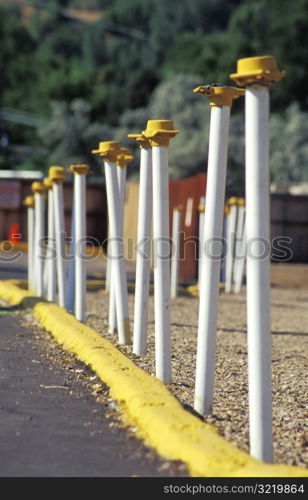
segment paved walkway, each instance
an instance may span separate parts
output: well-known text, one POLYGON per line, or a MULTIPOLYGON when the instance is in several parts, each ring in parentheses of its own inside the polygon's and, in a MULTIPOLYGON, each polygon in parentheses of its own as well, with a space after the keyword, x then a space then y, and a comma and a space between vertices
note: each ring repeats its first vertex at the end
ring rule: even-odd
POLYGON ((30 476, 35 477, 81 477, 98 476, 102 477, 121 476, 164 476, 177 475, 176 470, 166 464, 160 469, 162 462, 136 439, 128 437, 125 430, 112 425, 113 420, 105 415, 110 409, 107 395, 105 402, 97 402, 89 389, 78 374, 84 370, 83 365, 71 357, 68 363, 57 363, 56 357, 68 355, 51 340, 48 340, 44 331, 37 327, 34 335, 32 328, 25 326, 24 312, 0 310, 0 471, 0 477, 30 476))

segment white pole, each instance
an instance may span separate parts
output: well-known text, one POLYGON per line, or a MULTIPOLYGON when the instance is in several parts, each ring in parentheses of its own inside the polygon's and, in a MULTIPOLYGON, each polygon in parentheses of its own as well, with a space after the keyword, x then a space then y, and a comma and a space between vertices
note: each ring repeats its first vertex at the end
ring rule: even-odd
POLYGON ((28 269, 28 290, 34 290, 34 260, 33 256, 34 244, 34 229, 35 225, 34 210, 34 199, 31 195, 25 198, 24 204, 27 208, 27 229, 28 251, 27 257, 28 269))
POLYGON ((76 244, 75 227, 75 197, 73 191, 71 204, 72 208, 71 210, 70 231, 69 256, 69 262, 67 275, 66 279, 65 306, 66 310, 74 314, 75 312, 75 306, 76 272, 76 268, 75 264, 76 260, 75 255, 76 255, 75 248, 76 244))
POLYGON ((169 254, 170 250, 169 239, 169 206, 168 183, 168 148, 161 146, 153 146, 152 150, 153 172, 153 229, 154 251, 154 291, 155 313, 155 339, 156 361, 156 376, 161 380, 167 384, 171 383, 171 350, 170 327, 170 281, 169 254))
POLYGON ((124 258, 124 251, 121 227, 121 204, 117 176, 116 165, 114 162, 104 160, 107 195, 109 214, 112 257, 112 272, 114 275, 112 280, 115 285, 115 294, 118 330, 120 344, 130 344, 130 329, 128 311, 128 304, 127 283, 124 258))
POLYGON ((206 197, 205 203, 206 207, 203 232, 204 246, 202 254, 202 261, 201 278, 199 294, 199 311, 196 374, 194 408, 201 415, 212 413, 213 399, 216 344, 217 314, 222 248, 222 240, 225 192, 230 114, 230 110, 233 100, 244 94, 242 90, 229 87, 213 86, 202 86, 193 91, 205 94, 210 99, 211 109, 206 197))
POLYGON ((151 231, 152 209, 152 153, 150 145, 145 141, 141 146, 140 169, 139 199, 138 216, 138 238, 136 258, 135 300, 134 307, 134 322, 133 345, 133 352, 138 355, 142 355, 146 353, 147 349, 147 329, 148 307, 151 255, 151 231))
MULTIPOLYGON (((117 164, 117 175, 118 185, 120 200, 120 228, 119 228, 122 240, 123 242, 124 207, 125 205, 126 185, 126 176, 127 172, 126 168, 128 163, 132 161, 133 157, 130 150, 122 147, 120 150, 116 160, 117 164)), ((116 297, 115 292, 115 287, 114 282, 112 279, 110 282, 109 321, 109 332, 114 333, 117 329, 116 297)))
POLYGON ((245 219, 244 222, 242 235, 242 239, 239 243, 238 252, 238 260, 235 279, 234 290, 235 293, 239 294, 241 289, 242 284, 244 275, 246 258, 246 236, 245 219))
MULTIPOLYGON (((105 258, 106 267, 105 268, 105 290, 109 292, 110 291, 111 281, 111 262, 109 258, 108 257, 108 252, 109 250, 107 245, 107 254, 105 258)), ((108 227, 107 240, 109 243, 110 235, 109 226, 109 222, 108 223, 108 227)))
POLYGON ((55 249, 55 230, 54 217, 53 194, 53 190, 49 188, 48 195, 48 247, 51 251, 47 262, 48 270, 47 300, 50 301, 55 302, 56 298, 56 261, 54 253, 55 249))
POLYGON ((46 259, 43 264, 43 296, 46 297, 47 297, 48 279, 47 263, 46 259))
MULTIPOLYGON (((111 285, 111 263, 107 254, 106 259, 106 263, 105 280, 105 289, 106 291, 110 291, 111 285)), ((108 239, 109 241, 109 237, 108 235, 108 239)))
POLYGON ((115 141, 99 142, 99 149, 91 151, 104 159, 105 175, 108 208, 109 220, 110 241, 109 245, 111 252, 110 259, 112 259, 112 279, 115 283, 115 294, 118 330, 120 344, 129 344, 131 339, 128 310, 128 299, 127 284, 124 255, 124 248, 121 230, 121 208, 119 188, 117 176, 117 168, 116 161, 121 152, 120 144, 115 141))
POLYGON ((65 262, 64 258, 65 252, 65 233, 64 222, 63 199, 63 189, 62 184, 54 184, 53 188, 54 198, 55 222, 56 245, 57 259, 57 270, 58 286, 59 304, 61 307, 65 307, 65 287, 66 283, 65 268, 65 262))
POLYGON ((233 197, 227 201, 230 207, 230 211, 228 216, 227 233, 226 271, 225 292, 231 294, 233 273, 234 255, 235 242, 237 222, 237 198, 233 197))
POLYGON ((162 381, 167 384, 171 383, 171 346, 170 323, 170 250, 169 215, 168 148, 170 139, 179 132, 173 129, 173 122, 170 120, 149 120, 147 123, 147 128, 143 133, 150 141, 152 146, 153 202, 153 232, 154 254, 154 300, 155 322, 155 348, 156 376, 162 381))
POLYGON ((247 249, 247 320, 248 354, 249 412, 250 442, 250 452, 254 458, 267 462, 273 461, 272 423, 271 345, 270 312, 270 227, 269 164, 269 134, 268 130, 269 114, 269 93, 268 86, 272 83, 281 79, 286 74, 279 71, 275 59, 271 56, 240 59, 237 64, 237 74, 229 75, 233 79, 247 86, 245 104, 246 178, 246 227, 247 249))
POLYGON ((199 308, 198 338, 195 395, 194 409, 201 414, 208 414, 212 413, 216 343, 217 307, 219 288, 220 258, 211 256, 210 252, 214 250, 208 243, 222 237, 222 231, 224 204, 229 126, 230 106, 214 106, 211 110, 208 169, 207 174, 206 209, 204 223, 204 243, 209 247, 203 252, 201 278, 199 294, 200 299, 199 308))
POLYGON ((55 235, 54 218, 53 195, 52 189, 53 185, 51 179, 48 177, 43 181, 48 194, 48 210, 47 233, 47 255, 45 264, 44 269, 44 288, 46 297, 48 301, 54 302, 56 299, 56 282, 55 249, 55 235))
POLYGON ((246 232, 248 245, 255 241, 247 253, 247 318, 248 340, 248 359, 250 426, 250 445, 251 455, 260 460, 271 462, 273 458, 272 441, 271 348, 270 319, 269 253, 261 259, 257 256, 264 254, 264 241, 270 243, 269 218, 269 170, 268 159, 269 151, 268 140, 269 88, 262 86, 257 87, 248 87, 246 93, 246 232))
POLYGON ((227 244, 228 224, 228 216, 230 209, 228 205, 225 205, 224 209, 223 230, 223 250, 221 262, 220 279, 220 281, 224 284, 225 284, 226 278, 226 256, 227 244))
POLYGON ((44 289, 43 274, 44 264, 43 241, 45 236, 44 225, 44 213, 45 207, 44 194, 45 188, 42 182, 34 182, 32 185, 32 189, 34 193, 35 209, 34 207, 35 215, 35 232, 34 255, 35 277, 36 275, 35 284, 35 292, 38 297, 43 297, 44 293, 44 289))
POLYGON ((86 262, 85 258, 86 246, 86 176, 89 171, 89 165, 76 164, 71 166, 71 170, 74 174, 74 202, 75 244, 75 315, 77 320, 84 322, 86 318, 86 262))
POLYGON ((237 217, 236 234, 235 233, 234 251, 233 272, 232 279, 233 283, 235 283, 235 278, 237 273, 237 269, 238 263, 240 259, 238 257, 239 249, 240 249, 243 236, 243 230, 245 214, 245 209, 244 202, 242 198, 238 199, 237 217))
POLYGON ((29 288, 30 290, 34 290, 35 283, 34 260, 34 237, 35 217, 34 208, 29 207, 28 212, 28 254, 29 276, 29 288))
POLYGON ((63 184, 65 177, 64 168, 60 167, 50 167, 49 171, 49 175, 53 183, 53 195, 54 217, 55 232, 56 254, 57 279, 58 283, 58 297, 60 307, 65 307, 65 288, 66 284, 65 261, 65 236, 64 215, 63 192, 63 184))
POLYGON ((180 258, 180 240, 181 218, 181 213, 182 207, 175 207, 173 211, 173 222, 172 241, 173 245, 172 245, 171 268, 171 298, 177 297, 178 293, 179 270, 180 258))
MULTIPOLYGON (((113 278, 112 278, 110 282, 109 304, 109 317, 108 321, 109 327, 109 333, 113 333, 112 334, 116 333, 117 329, 117 321, 116 300, 114 280, 113 278)), ((113 267, 111 262, 111 272, 112 274, 113 267)))
POLYGON ((198 290, 200 290, 201 279, 202 259, 204 247, 204 223, 205 209, 204 205, 199 205, 199 250, 198 271, 198 290))
MULTIPOLYGON (((117 177, 119 189, 120 201, 120 230, 122 240, 123 238, 123 228, 124 210, 126 187, 126 168, 121 166, 117 165, 117 177)), ((110 285, 109 308, 109 333, 115 333, 117 329, 117 321, 116 306, 115 289, 114 280, 111 280, 110 285)))

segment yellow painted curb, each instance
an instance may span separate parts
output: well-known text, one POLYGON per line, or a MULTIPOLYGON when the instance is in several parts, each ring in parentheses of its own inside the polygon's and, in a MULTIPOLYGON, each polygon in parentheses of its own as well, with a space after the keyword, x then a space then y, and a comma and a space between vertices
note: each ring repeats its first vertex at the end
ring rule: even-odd
POLYGON ((303 468, 280 465, 271 465, 256 461, 218 435, 215 429, 185 410, 164 384, 141 369, 109 342, 93 330, 79 322, 71 315, 54 303, 45 302, 35 297, 28 291, 22 290, 8 281, 0 281, 0 298, 14 305, 33 308, 35 316, 64 348, 76 354, 79 359, 91 367, 110 389, 110 395, 121 406, 125 420, 136 427, 138 436, 165 458, 185 462, 191 476, 204 477, 308 477, 308 471, 303 468))
POLYGON ((24 251, 22 252, 27 251, 28 247, 28 243, 26 242, 20 242, 12 243, 7 240, 1 240, 0 243, 0 251, 11 251, 15 250, 24 251))
MULTIPOLYGON (((197 297, 199 296, 199 288, 198 284, 194 284, 196 285, 191 285, 186 288, 186 294, 189 295, 197 297)), ((219 290, 220 292, 224 290, 225 286, 225 284, 223 283, 219 283, 219 290)))

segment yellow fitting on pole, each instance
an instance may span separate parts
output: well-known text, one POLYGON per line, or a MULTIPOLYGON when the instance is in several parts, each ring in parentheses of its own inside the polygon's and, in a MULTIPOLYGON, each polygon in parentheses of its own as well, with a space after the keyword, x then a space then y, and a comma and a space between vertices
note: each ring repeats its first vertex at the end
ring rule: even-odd
POLYGON ((117 157, 119 153, 121 148, 120 144, 116 141, 105 141, 99 143, 98 149, 94 150, 92 150, 92 153, 100 156, 111 162, 116 163, 117 157))
POLYGON ((85 164, 72 164, 70 167, 70 171, 75 174, 79 174, 88 175, 90 169, 89 165, 85 164))
POLYGON ((32 192, 37 193, 44 193, 46 189, 43 183, 44 182, 34 181, 31 186, 32 192))
POLYGON ((230 207, 227 205, 225 205, 224 208, 224 215, 229 215, 230 211, 230 207))
POLYGON ((229 206, 236 205, 238 204, 238 198, 236 197, 230 197, 227 202, 229 206))
POLYGON ((53 184, 60 184, 64 182, 65 178, 65 171, 64 167, 58 166, 51 166, 49 169, 49 177, 51 180, 53 184))
POLYGON ((244 206, 246 205, 245 198, 238 198, 237 204, 239 205, 237 206, 244 206))
POLYGON ((51 177, 46 177, 48 178, 44 178, 43 182, 46 189, 48 190, 52 188, 53 184, 51 179, 49 178, 51 177))
POLYGON ((173 207, 173 210, 182 211, 184 207, 182 206, 184 205, 179 204, 181 205, 177 205, 173 207))
POLYGON ((198 206, 198 210, 200 213, 204 213, 205 211, 205 205, 201 204, 198 206))
POLYGON ((151 144, 148 138, 147 138, 141 133, 139 134, 128 134, 128 137, 134 139, 139 143, 140 147, 141 148, 145 149, 149 149, 151 148, 151 144))
POLYGON ((180 131, 174 129, 174 125, 172 120, 148 120, 146 130, 142 132, 142 136, 143 135, 150 140, 151 146, 163 146, 168 147, 171 138, 175 137, 180 131))
POLYGON ((254 57, 239 59, 237 62, 237 73, 230 74, 230 79, 234 80, 239 85, 249 86, 250 85, 257 84, 267 86, 282 79, 286 75, 286 71, 279 71, 276 61, 273 56, 257 56, 259 57, 254 57))
POLYGON ((245 89, 241 89, 233 87, 221 85, 206 85, 202 86, 199 86, 192 90, 195 93, 199 93, 206 97, 210 99, 210 106, 220 106, 218 107, 225 106, 232 106, 233 100, 237 99, 245 94, 245 89))
POLYGON ((23 204, 23 205, 28 207, 29 208, 34 208, 35 205, 34 198, 33 196, 27 196, 24 201, 23 204))
POLYGON ((117 165, 122 168, 126 168, 129 163, 133 160, 133 156, 131 150, 127 148, 123 147, 122 146, 116 160, 117 165))

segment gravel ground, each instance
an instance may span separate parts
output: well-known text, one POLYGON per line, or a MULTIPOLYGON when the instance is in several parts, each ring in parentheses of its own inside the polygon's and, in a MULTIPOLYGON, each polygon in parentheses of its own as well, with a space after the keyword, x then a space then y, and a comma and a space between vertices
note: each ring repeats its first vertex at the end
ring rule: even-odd
MULTIPOLYGON (((275 462, 306 467, 308 461, 307 448, 307 387, 304 381, 307 368, 308 314, 308 266, 279 264, 272 266, 272 357, 273 379, 273 418, 275 462)), ((213 415, 205 419, 213 424, 221 435, 244 451, 249 451, 248 436, 247 352, 245 287, 239 296, 220 293, 219 301, 215 389, 213 415)), ((173 383, 169 386, 171 391, 187 409, 192 409, 194 393, 197 329, 199 301, 196 297, 180 296, 171 302, 172 362, 173 383)), ((108 297, 103 290, 88 293, 88 324, 115 344, 137 364, 151 374, 155 374, 154 357, 154 319, 153 296, 149 299, 148 354, 137 358, 131 351, 131 347, 119 346, 116 335, 107 334, 108 304, 108 297)), ((129 300, 130 318, 133 318, 134 297, 130 293, 129 300)))

